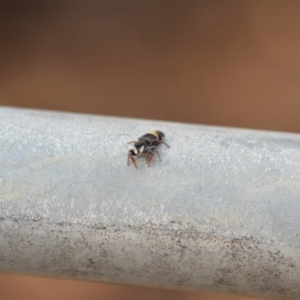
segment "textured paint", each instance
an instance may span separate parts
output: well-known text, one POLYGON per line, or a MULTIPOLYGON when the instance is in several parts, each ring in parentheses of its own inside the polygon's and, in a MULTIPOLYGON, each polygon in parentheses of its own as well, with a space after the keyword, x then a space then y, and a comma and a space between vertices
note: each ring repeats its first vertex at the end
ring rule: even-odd
POLYGON ((4 271, 152 286, 191 289, 203 289, 269 297, 300 298, 300 135, 139 120, 2 108, 0 108, 0 270, 4 271), (126 166, 128 142, 152 130, 160 130, 165 133, 165 140, 172 148, 160 146, 161 162, 155 157, 151 166, 147 168, 144 157, 137 158, 138 170, 132 165, 126 166))

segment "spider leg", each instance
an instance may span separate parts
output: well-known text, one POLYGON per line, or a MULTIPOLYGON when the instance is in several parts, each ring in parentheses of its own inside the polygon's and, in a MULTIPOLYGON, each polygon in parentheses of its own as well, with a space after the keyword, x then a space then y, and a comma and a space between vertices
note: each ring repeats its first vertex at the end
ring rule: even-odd
POLYGON ((160 143, 164 144, 167 148, 170 148, 170 146, 166 143, 164 141, 160 141, 160 143))
POLYGON ((155 150, 160 161, 161 161, 160 155, 157 147, 156 146, 155 150))
POLYGON ((134 144, 138 142, 135 141, 131 141, 126 144, 134 144))
POLYGON ((153 150, 148 150, 147 153, 147 162, 146 162, 148 166, 149 167, 151 163, 153 156, 153 150))
POLYGON ((169 149, 170 147, 168 144, 161 140, 156 139, 152 141, 151 144, 152 146, 153 142, 157 142, 159 144, 163 144, 167 146, 169 149))
POLYGON ((130 153, 129 151, 127 158, 127 164, 129 167, 130 159, 132 161, 136 168, 137 170, 138 168, 136 162, 134 158, 130 153))

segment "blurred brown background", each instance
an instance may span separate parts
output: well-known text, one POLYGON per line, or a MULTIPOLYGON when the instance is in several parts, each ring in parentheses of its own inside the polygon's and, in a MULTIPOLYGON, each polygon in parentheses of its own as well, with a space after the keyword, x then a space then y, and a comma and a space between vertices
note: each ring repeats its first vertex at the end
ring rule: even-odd
MULTIPOLYGON (((300 1, 255 0, 251 1, 201 0, 153 0, 149 1, 125 0, 88 0, 30 1, 0 1, 0 105, 6 105, 154 119, 299 132, 300 88, 300 1)), ((231 296, 158 290, 152 289, 6 275, 0 275, 0 299, 73 299, 212 299, 216 300, 243 299, 231 296)))

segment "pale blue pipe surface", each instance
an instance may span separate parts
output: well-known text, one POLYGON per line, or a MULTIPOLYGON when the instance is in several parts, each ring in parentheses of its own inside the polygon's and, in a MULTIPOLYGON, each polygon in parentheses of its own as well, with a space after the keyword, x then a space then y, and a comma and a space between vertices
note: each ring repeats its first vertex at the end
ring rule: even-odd
POLYGON ((0 112, 0 271, 128 284, 197 290, 201 289, 266 297, 282 297, 300 300, 300 137, 295 134, 269 132, 120 118, 7 108, 1 107, 0 112), (160 145, 161 161, 154 158, 152 164, 148 169, 144 156, 137 160, 139 169, 126 165, 127 143, 154 129, 164 131, 170 150, 160 145))

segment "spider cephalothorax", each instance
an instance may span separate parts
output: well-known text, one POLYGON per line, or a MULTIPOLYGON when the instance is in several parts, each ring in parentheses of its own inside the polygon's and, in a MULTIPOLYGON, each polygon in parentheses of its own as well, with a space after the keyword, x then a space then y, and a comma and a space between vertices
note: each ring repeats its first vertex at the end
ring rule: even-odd
POLYGON ((146 134, 138 138, 138 141, 134 141, 128 142, 131 146, 128 152, 127 163, 129 166, 130 159, 134 164, 136 168, 138 168, 135 160, 134 157, 137 156, 142 153, 146 153, 146 162, 148 166, 149 167, 154 154, 154 152, 156 152, 158 156, 159 160, 161 160, 159 155, 158 146, 161 144, 165 144, 168 148, 169 146, 162 140, 164 136, 164 134, 160 131, 153 131, 151 132, 146 134))

